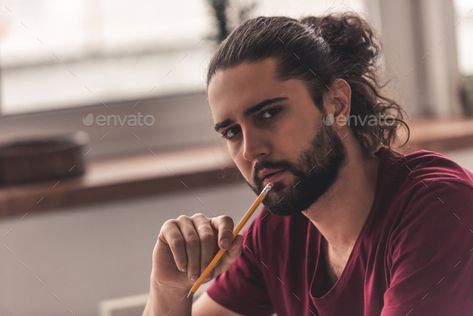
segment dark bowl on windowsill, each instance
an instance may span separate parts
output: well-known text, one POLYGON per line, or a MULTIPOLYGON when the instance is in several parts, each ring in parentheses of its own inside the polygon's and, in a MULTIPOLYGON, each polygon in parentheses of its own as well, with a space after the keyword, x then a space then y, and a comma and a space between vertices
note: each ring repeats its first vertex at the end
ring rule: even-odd
POLYGON ((76 133, 56 135, 44 137, 34 137, 8 141, 0 144, 0 185, 18 184, 42 181, 56 180, 80 176, 85 173, 84 150, 88 141, 87 135, 81 131, 76 133))

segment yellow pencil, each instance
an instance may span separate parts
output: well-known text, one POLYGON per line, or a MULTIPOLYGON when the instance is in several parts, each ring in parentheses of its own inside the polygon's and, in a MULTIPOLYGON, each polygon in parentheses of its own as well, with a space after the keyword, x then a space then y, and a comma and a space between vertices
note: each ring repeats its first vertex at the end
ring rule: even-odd
MULTIPOLYGON (((273 184, 268 183, 264 188, 260 194, 249 208, 244 216, 239 223, 234 229, 233 234, 233 239, 237 236, 243 227, 251 217, 271 189, 273 184)), ((203 282, 208 276, 213 269, 214 269, 225 253, 223 249, 219 249, 219 250, 209 264, 203 271, 190 290, 187 296, 188 298, 196 292, 203 282)))

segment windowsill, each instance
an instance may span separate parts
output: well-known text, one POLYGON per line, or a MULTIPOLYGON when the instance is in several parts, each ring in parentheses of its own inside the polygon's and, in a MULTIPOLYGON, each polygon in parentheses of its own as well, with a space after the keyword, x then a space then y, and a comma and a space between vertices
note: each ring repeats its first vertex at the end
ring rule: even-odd
MULTIPOLYGON (((12 215, 20 215, 73 206, 161 194, 242 181, 242 177, 232 163, 224 147, 220 145, 209 145, 169 152, 152 153, 102 160, 90 161, 86 175, 79 178, 6 187, 1 190, 0 201, 0 218, 12 215)), ((419 121, 411 125, 411 140, 408 145, 401 149, 404 152, 409 152, 422 148, 442 152, 464 148, 473 147, 473 120, 463 120, 461 121, 419 121)))
POLYGON ((1 190, 0 201, 0 217, 33 213, 59 208, 130 198, 161 194, 241 181, 241 177, 233 166, 223 146, 213 145, 170 152, 156 153, 150 152, 146 154, 93 161, 88 164, 86 174, 78 178, 5 187, 1 190))
POLYGON ((464 148, 473 147, 473 119, 456 120, 417 120, 413 125, 411 122, 411 137, 410 146, 408 146, 407 151, 408 152, 422 148, 434 151, 443 152, 455 150, 464 148))

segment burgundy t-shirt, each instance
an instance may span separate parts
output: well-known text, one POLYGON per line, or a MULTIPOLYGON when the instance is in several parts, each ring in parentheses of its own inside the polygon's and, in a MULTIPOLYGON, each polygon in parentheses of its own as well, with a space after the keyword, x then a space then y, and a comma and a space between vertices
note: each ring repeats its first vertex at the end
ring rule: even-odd
POLYGON ((423 150, 405 156, 388 149, 381 149, 377 153, 380 160, 375 199, 367 219, 357 240, 342 275, 332 287, 327 286, 325 261, 319 252, 323 236, 303 214, 289 217, 273 215, 264 208, 245 233, 244 249, 241 256, 228 271, 218 276, 207 292, 213 300, 231 310, 244 315, 323 315, 380 315, 384 316, 405 315, 473 315, 473 173, 437 153, 423 150))

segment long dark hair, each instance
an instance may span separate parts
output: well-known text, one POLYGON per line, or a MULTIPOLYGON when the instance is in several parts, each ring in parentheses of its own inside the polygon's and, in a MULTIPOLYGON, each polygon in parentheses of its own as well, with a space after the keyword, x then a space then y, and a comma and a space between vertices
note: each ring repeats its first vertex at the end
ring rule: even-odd
POLYGON ((304 81, 315 104, 324 113, 322 97, 335 79, 340 78, 348 81, 352 91, 352 100, 349 126, 365 153, 373 153, 380 147, 391 147, 396 138, 398 128, 402 125, 407 129, 407 142, 409 138, 409 128, 404 119, 405 114, 400 105, 393 100, 381 94, 380 90, 384 87, 377 78, 377 60, 380 50, 380 46, 370 26, 364 19, 353 13, 344 13, 317 17, 310 16, 299 20, 287 17, 258 17, 247 21, 239 26, 221 43, 210 62, 207 77, 207 86, 217 70, 229 68, 244 62, 255 62, 266 58, 275 57, 278 62, 276 73, 279 80, 284 80, 296 78, 304 81), (376 119, 376 124, 366 124, 367 119, 376 119), (364 124, 353 123, 352 119, 363 120, 364 124))

